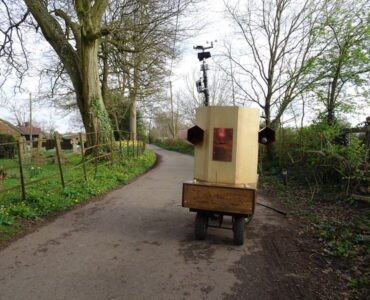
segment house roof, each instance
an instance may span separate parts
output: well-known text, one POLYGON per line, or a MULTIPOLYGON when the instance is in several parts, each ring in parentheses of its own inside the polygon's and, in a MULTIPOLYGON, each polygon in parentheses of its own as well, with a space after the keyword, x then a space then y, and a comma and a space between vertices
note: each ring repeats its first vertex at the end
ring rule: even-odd
MULTIPOLYGON (((29 127, 21 126, 17 126, 18 129, 22 135, 30 135, 31 133, 31 128, 29 127)), ((32 135, 39 135, 41 133, 41 129, 36 127, 33 127, 32 130, 32 135)))
MULTIPOLYGON (((13 129, 18 132, 22 135, 30 135, 30 127, 22 126, 16 126, 5 120, 1 119, 0 120, 0 121, 4 123, 13 129)), ((39 135, 41 132, 41 128, 33 127, 32 130, 32 135, 39 135)))
POLYGON ((64 140, 65 139, 77 139, 78 138, 78 134, 66 134, 62 136, 64 140))
POLYGON ((20 129, 18 129, 20 128, 3 119, 0 119, 0 122, 2 122, 9 126, 11 128, 20 133, 21 133, 20 129))

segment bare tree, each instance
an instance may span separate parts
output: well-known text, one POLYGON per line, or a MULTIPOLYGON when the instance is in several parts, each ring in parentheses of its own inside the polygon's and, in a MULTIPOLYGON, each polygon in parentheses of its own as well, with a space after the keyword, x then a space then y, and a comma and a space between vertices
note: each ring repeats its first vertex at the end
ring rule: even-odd
POLYGON ((172 47, 174 39, 181 39, 184 34, 184 28, 178 25, 179 17, 183 15, 193 1, 189 0, 159 0, 155 1, 141 0, 135 2, 134 8, 131 12, 123 10, 117 13, 113 6, 105 23, 115 23, 124 16, 125 22, 121 31, 113 33, 111 38, 104 39, 101 45, 102 85, 103 98, 108 108, 109 113, 113 118, 116 128, 120 118, 116 112, 120 110, 123 114, 130 113, 130 130, 132 139, 136 138, 137 109, 139 100, 150 97, 154 94, 158 94, 165 86, 165 77, 168 73, 168 58, 176 58, 177 54, 172 47), (121 97, 117 97, 120 92, 121 97))
MULTIPOLYGON (((185 77, 183 81, 185 86, 178 92, 176 96, 179 110, 180 114, 183 115, 186 121, 191 124, 195 121, 195 114, 196 108, 203 106, 204 98, 203 100, 202 95, 197 92, 195 84, 196 80, 198 77, 198 69, 192 71, 192 75, 185 77)), ((231 82, 227 80, 226 74, 216 65, 212 69, 209 73, 209 81, 210 105, 215 106, 223 106, 232 104, 232 91, 231 82)))
POLYGON ((52 138, 56 130, 56 124, 55 120, 52 115, 49 115, 49 119, 45 120, 39 122, 39 127, 40 127, 42 132, 46 135, 47 138, 52 138))
POLYGON ((17 126, 24 126, 25 122, 29 121, 29 108, 22 103, 16 102, 17 101, 13 102, 8 102, 10 103, 6 106, 8 111, 11 113, 12 117, 13 120, 17 126))
POLYGON ((317 20, 317 13, 315 1, 307 0, 302 1, 288 0, 248 0, 245 6, 226 4, 227 15, 231 17, 237 31, 239 38, 236 42, 243 43, 245 47, 238 46, 240 53, 232 52, 233 45, 228 46, 225 53, 235 66, 233 80, 239 93, 244 95, 245 99, 258 105, 263 111, 266 126, 276 127, 279 123, 282 115, 290 104, 312 84, 304 80, 307 70, 310 66, 310 57, 320 54, 318 49, 314 54, 315 37, 312 33, 317 20))
MULTIPOLYGON (((1 55, 5 55, 12 60, 12 35, 15 31, 19 36, 19 28, 21 23, 25 21, 28 15, 32 15, 33 19, 45 38, 57 54, 72 83, 74 91, 76 95, 77 104, 83 120, 86 131, 91 132, 96 132, 110 129, 110 125, 102 98, 99 82, 99 70, 98 61, 99 39, 111 32, 111 28, 103 28, 101 24, 103 15, 108 5, 108 0, 42 1, 44 0, 23 0, 26 7, 22 18, 16 23, 12 22, 6 31, 3 33, 4 41, 0 50, 1 55)), ((3 5, 7 11, 8 19, 12 20, 10 5, 12 5, 10 1, 2 0, 3 5)), ((97 143, 100 137, 97 135, 89 135, 88 142, 92 145, 97 143)))

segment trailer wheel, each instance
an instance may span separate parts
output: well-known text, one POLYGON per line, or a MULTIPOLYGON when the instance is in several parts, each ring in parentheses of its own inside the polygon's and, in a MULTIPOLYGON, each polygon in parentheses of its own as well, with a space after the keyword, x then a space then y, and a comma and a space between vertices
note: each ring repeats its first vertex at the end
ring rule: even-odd
POLYGON ((204 240, 206 237, 207 230, 208 224, 208 217, 206 214, 198 212, 196 215, 195 222, 195 238, 198 240, 204 240))
POLYGON ((233 225, 234 239, 234 244, 237 245, 243 245, 245 237, 245 218, 243 217, 236 217, 235 216, 233 225))

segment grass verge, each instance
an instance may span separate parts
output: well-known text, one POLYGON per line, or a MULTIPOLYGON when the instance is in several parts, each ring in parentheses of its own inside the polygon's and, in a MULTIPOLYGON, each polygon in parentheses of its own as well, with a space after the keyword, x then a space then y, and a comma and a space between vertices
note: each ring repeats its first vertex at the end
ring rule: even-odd
POLYGON ((365 295, 370 295, 370 209, 368 204, 355 202, 335 200, 328 200, 336 198, 322 190, 316 192, 297 182, 292 181, 286 186, 282 184, 282 180, 277 177, 278 176, 260 176, 260 186, 262 190, 273 195, 275 199, 280 201, 294 218, 297 222, 298 230, 304 232, 308 238, 313 238, 312 247, 322 255, 330 259, 331 265, 326 269, 337 273, 342 280, 346 283, 354 298, 361 298, 365 295))
MULTIPOLYGON (((47 192, 51 187, 59 185, 59 176, 54 176, 48 181, 32 185, 27 188, 27 197, 25 202, 20 199, 18 191, 4 195, 0 202, 0 241, 4 241, 8 240, 13 236, 22 232, 25 228, 28 221, 41 221, 41 219, 51 213, 65 210, 81 203, 85 202, 92 197, 99 195, 112 189, 120 185, 127 183, 153 166, 156 160, 156 154, 152 151, 147 149, 142 156, 127 158, 120 164, 112 166, 108 164, 100 166, 94 172, 89 174, 88 181, 82 180, 74 184, 58 190, 52 193, 47 192)), ((76 169, 68 173, 68 177, 73 178, 81 175, 81 170, 76 169)))
POLYGON ((169 139, 162 141, 158 141, 158 140, 151 143, 159 147, 163 148, 167 150, 174 151, 186 154, 193 155, 194 155, 194 146, 182 140, 176 139, 169 139))

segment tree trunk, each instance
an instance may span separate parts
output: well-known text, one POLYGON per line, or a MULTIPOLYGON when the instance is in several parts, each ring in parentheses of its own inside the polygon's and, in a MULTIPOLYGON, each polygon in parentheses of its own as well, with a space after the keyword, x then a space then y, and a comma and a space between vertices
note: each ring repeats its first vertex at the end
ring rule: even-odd
POLYGON ((97 40, 90 41, 83 38, 81 46, 82 78, 82 99, 84 110, 81 114, 87 135, 87 139, 89 146, 105 143, 109 136, 110 136, 111 126, 108 114, 103 101, 101 93, 99 77, 98 58, 98 52, 99 46, 97 40))
POLYGON ((326 120, 328 125, 334 125, 335 121, 336 98, 338 91, 338 80, 339 82, 342 66, 342 59, 341 57, 344 55, 341 50, 340 54, 340 58, 336 67, 335 73, 334 74, 333 79, 330 83, 328 88, 328 92, 327 107, 326 106, 327 111, 326 120))
POLYGON ((134 63, 133 78, 133 85, 131 89, 130 96, 130 103, 131 101, 130 110, 130 139, 132 140, 136 140, 137 138, 137 97, 139 85, 139 76, 138 63, 136 63, 135 65, 134 63))
MULTIPOLYGON (((265 127, 271 127, 273 126, 271 118, 271 106, 269 105, 270 101, 269 99, 266 99, 266 104, 264 109, 265 117, 265 127)), ((265 146, 266 148, 266 155, 267 161, 265 165, 268 169, 270 166, 270 162, 272 162, 274 158, 274 151, 273 144, 269 144, 265 146)))
POLYGON ((72 82, 76 95, 77 104, 79 108, 87 135, 88 147, 99 144, 111 136, 108 132, 111 128, 107 112, 102 99, 99 79, 98 56, 98 40, 101 35, 101 20, 106 8, 108 4, 108 0, 100 0, 96 1, 88 0, 74 0, 76 14, 80 23, 75 23, 71 17, 65 12, 59 9, 52 12, 48 10, 47 2, 40 0, 24 0, 28 9, 31 13, 40 27, 45 38, 53 48, 59 57, 72 82), (55 16, 61 17, 72 31, 75 39, 75 46, 72 46, 62 27, 55 16))
POLYGON ((137 120, 137 106, 136 99, 131 103, 130 110, 130 139, 132 140, 136 140, 137 138, 137 128, 136 124, 137 120))
POLYGON ((119 140, 122 140, 122 135, 119 125, 118 117, 116 112, 115 111, 112 115, 112 119, 113 117, 116 132, 115 136, 119 138, 119 140))
POLYGON ((265 122, 265 126, 268 127, 271 125, 271 109, 269 103, 268 105, 266 100, 266 105, 264 106, 265 122))
POLYGON ((103 46, 103 43, 101 46, 102 51, 101 56, 102 54, 102 73, 101 88, 102 98, 105 105, 108 105, 108 89, 109 91, 108 83, 108 79, 109 69, 107 52, 106 47, 103 46))

